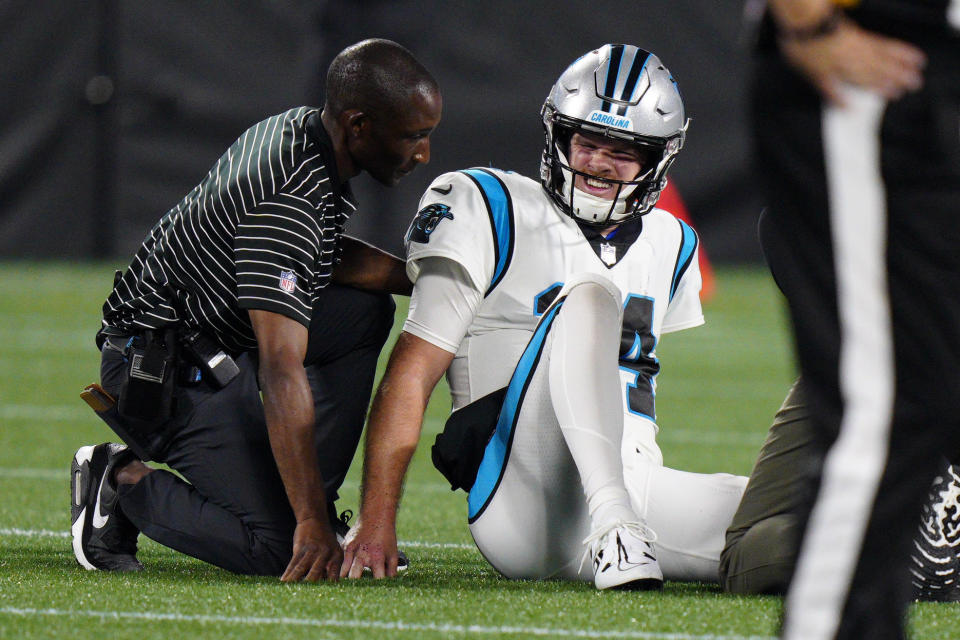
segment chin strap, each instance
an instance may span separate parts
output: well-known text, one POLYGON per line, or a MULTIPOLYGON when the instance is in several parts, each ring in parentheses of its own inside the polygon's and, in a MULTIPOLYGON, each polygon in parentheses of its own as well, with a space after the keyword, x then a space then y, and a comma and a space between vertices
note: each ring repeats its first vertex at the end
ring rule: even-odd
POLYGON ((630 194, 619 195, 615 201, 607 200, 575 188, 571 207, 575 216, 581 219, 592 222, 616 222, 623 214, 626 208, 626 199, 630 194), (606 218, 598 218, 606 213, 606 218))
POLYGON ((626 209, 626 201, 637 187, 636 185, 627 187, 621 186, 615 200, 608 200, 585 192, 573 186, 575 172, 570 167, 569 162, 561 149, 556 149, 563 178, 560 194, 563 199, 570 207, 573 216, 586 222, 598 224, 619 222, 624 216, 626 209), (574 194, 571 199, 571 188, 574 194))

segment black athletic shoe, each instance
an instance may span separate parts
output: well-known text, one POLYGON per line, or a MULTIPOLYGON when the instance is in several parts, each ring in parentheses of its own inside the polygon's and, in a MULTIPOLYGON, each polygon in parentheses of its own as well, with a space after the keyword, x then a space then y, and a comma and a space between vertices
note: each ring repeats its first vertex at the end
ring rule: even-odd
POLYGON ((71 472, 71 505, 73 548, 77 562, 87 570, 128 571, 140 571, 144 566, 136 559, 138 530, 119 508, 117 488, 111 477, 114 469, 131 461, 136 456, 123 444, 105 443, 98 445, 81 447, 73 457, 71 472))
POLYGON ((910 569, 915 599, 950 602, 960 600, 960 511, 960 476, 956 467, 945 463, 945 468, 935 479, 923 508, 921 523, 914 538, 914 549, 911 555, 910 569))
MULTIPOLYGON (((333 521, 333 527, 339 543, 343 545, 346 536, 350 529, 349 521, 353 515, 352 510, 347 509, 340 513, 339 518, 333 521)), ((398 564, 397 568, 399 572, 405 571, 409 566, 409 561, 407 556, 402 550, 398 550, 398 564)))

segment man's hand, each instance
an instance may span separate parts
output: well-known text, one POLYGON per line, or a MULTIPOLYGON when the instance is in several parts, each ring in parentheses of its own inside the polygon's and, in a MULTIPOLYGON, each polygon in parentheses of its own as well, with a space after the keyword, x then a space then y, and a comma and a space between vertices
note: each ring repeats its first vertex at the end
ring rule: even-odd
POLYGON ((385 523, 367 527, 361 520, 350 532, 345 542, 342 565, 339 577, 356 579, 361 577, 365 569, 370 569, 374 578, 395 577, 397 573, 398 558, 397 541, 394 525, 385 523))
POLYGON ((781 39, 780 46, 786 60, 806 76, 825 98, 837 104, 842 104, 840 85, 846 83, 870 89, 890 100, 898 99, 908 92, 922 88, 926 57, 923 51, 908 43, 864 30, 849 20, 842 18, 835 31, 824 36, 802 40, 781 39))
POLYGON ((315 518, 311 518, 298 523, 293 536, 293 554, 291 560, 282 576, 280 581, 289 582, 303 581, 314 582, 324 579, 335 581, 339 580, 343 556, 343 552, 329 523, 315 518))

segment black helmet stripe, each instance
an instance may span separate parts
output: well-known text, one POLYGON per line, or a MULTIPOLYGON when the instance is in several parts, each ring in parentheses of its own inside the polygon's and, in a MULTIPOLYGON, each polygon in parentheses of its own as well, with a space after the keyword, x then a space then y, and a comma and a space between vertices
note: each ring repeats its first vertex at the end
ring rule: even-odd
POLYGON ((638 50, 634 58, 633 63, 629 72, 622 92, 620 98, 624 103, 619 108, 617 114, 621 116, 626 115, 626 111, 639 78, 650 56, 648 52, 642 50, 638 50))
MULTIPOLYGON (((611 54, 606 81, 602 98, 610 97, 614 96, 620 68, 621 61, 625 46, 620 44, 611 47, 611 54)), ((605 100, 600 108, 605 112, 609 112, 612 105, 609 101, 605 100)))

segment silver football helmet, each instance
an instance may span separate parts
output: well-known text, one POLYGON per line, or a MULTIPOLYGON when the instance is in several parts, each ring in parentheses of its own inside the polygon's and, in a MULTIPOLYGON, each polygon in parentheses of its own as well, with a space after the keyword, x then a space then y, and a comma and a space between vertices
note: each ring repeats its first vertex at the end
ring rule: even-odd
POLYGON ((666 173, 683 145, 688 124, 677 85, 669 72, 655 55, 631 45, 607 44, 582 56, 566 69, 553 87, 541 110, 546 137, 541 163, 541 183, 564 212, 590 225, 605 226, 639 217, 653 208, 667 182, 666 173), (645 161, 639 175, 629 181, 591 177, 617 186, 617 193, 612 202, 574 188, 574 177, 585 174, 572 168, 568 160, 571 139, 574 133, 592 134, 631 142, 638 147, 645 161))

